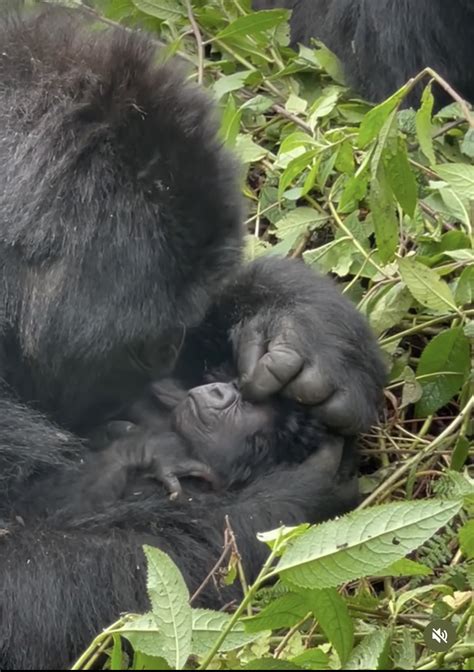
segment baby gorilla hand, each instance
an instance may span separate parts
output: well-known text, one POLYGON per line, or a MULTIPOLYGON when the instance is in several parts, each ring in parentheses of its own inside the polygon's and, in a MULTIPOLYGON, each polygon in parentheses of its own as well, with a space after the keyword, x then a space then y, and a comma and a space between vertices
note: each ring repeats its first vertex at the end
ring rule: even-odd
POLYGON ((192 457, 187 446, 176 434, 169 432, 158 434, 134 426, 128 428, 125 434, 116 440, 85 464, 86 471, 82 496, 88 498, 89 502, 94 506, 112 503, 124 497, 140 474, 153 478, 162 483, 172 500, 178 498, 182 492, 180 478, 192 477, 202 479, 215 486, 216 480, 210 466, 192 457))

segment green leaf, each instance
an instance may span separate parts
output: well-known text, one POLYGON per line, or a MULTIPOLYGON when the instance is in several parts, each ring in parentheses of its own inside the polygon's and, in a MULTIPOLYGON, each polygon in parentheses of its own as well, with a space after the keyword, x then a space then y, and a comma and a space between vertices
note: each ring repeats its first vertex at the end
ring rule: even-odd
POLYGON ((145 14, 163 20, 175 20, 187 15, 182 4, 181 0, 132 0, 134 5, 145 14))
POLYGON ((242 16, 233 21, 215 36, 215 39, 222 40, 242 36, 246 37, 260 33, 275 27, 286 20, 288 16, 288 12, 284 10, 267 10, 242 16))
POLYGON ((242 70, 244 71, 239 71, 230 75, 221 77, 215 82, 212 88, 216 99, 219 100, 225 95, 236 90, 238 90, 243 87, 246 81, 253 72, 249 70, 242 70))
POLYGON ((469 201, 474 200, 474 166, 462 163, 447 164, 439 165, 434 168, 435 172, 440 176, 442 180, 448 183, 457 196, 464 201, 469 201))
MULTIPOLYGON (((148 565, 147 589, 153 613, 142 618, 147 619, 153 633, 157 630, 156 645, 150 650, 146 650, 137 645, 136 649, 146 654, 164 658, 173 668, 181 669, 186 663, 191 651, 192 619, 189 603, 189 594, 183 578, 177 567, 167 555, 158 549, 146 546, 144 550, 148 565)), ((129 640, 129 634, 124 633, 129 640)))
POLYGON ((285 191, 293 182, 312 162, 317 153, 317 150, 310 150, 303 153, 291 160, 286 168, 283 172, 280 177, 279 183, 278 198, 281 199, 285 191))
MULTIPOLYGON (((163 637, 158 619, 152 612, 139 616, 133 616, 119 632, 124 637, 129 641, 135 651, 148 656, 157 657, 165 656, 165 652, 164 647, 169 645, 166 636, 163 637)), ((173 658, 172 652, 170 652, 170 659, 173 658)), ((168 663, 168 658, 165 659, 168 663)))
POLYGON ((307 613, 311 611, 311 607, 309 601, 305 595, 289 592, 273 601, 258 614, 250 619, 245 619, 245 628, 248 633, 256 633, 265 630, 274 630, 284 628, 290 628, 302 620, 307 613))
POLYGON ((303 669, 296 665, 284 660, 272 658, 262 658, 251 661, 241 668, 243 670, 296 670, 303 669))
POLYGON ((354 632, 353 623, 348 610, 347 604, 339 594, 336 589, 329 588, 324 590, 313 591, 310 596, 310 601, 312 606, 312 610, 326 636, 334 647, 338 654, 342 664, 346 662, 353 647, 354 639, 354 632))
POLYGON ((448 285, 439 276, 435 271, 409 257, 400 260, 399 265, 401 276, 414 298, 423 305, 433 311, 442 313, 456 309, 453 295, 448 285))
POLYGON ((382 262, 386 263, 393 260, 399 243, 399 227, 395 203, 392 191, 386 178, 384 171, 380 167, 377 177, 374 177, 371 182, 370 201, 377 245, 382 262))
MULTIPOLYGON (((231 618, 230 614, 201 609, 194 609, 192 612, 192 654, 202 657, 206 656, 210 651, 223 630, 228 624, 231 618)), ((260 633, 256 634, 251 634, 247 631, 242 622, 238 622, 232 629, 219 649, 219 652, 224 653, 243 647, 253 642, 261 636, 260 633)))
POLYGON ((432 135, 433 137, 432 118, 434 102, 434 97, 431 90, 431 82, 425 89, 422 96, 422 104, 416 115, 416 127, 417 137, 422 151, 431 165, 435 165, 436 161, 436 157, 434 153, 432 135))
POLYGON ((431 340, 422 353, 417 369, 417 378, 423 390, 423 395, 415 410, 417 417, 425 417, 436 412, 440 408, 446 404, 458 393, 469 373, 470 367, 470 351, 469 342, 463 332, 462 327, 457 327, 440 332, 431 340))
POLYGON ((378 629, 363 639, 359 645, 355 648, 346 664, 345 669, 352 670, 385 670, 389 669, 389 664, 388 653, 391 637, 391 630, 387 629, 378 629))
POLYGON ((383 153, 383 159, 387 180, 396 198, 405 212, 411 217, 414 216, 418 195, 418 189, 415 177, 409 163, 405 141, 399 136, 395 142, 390 142, 383 153))
POLYGON ((353 147, 349 141, 344 141, 341 145, 337 154, 337 157, 335 165, 336 170, 337 170, 348 175, 353 175, 354 171, 354 164, 353 147))
POLYGON ((461 508, 460 502, 432 500, 389 504, 351 513, 335 521, 330 521, 314 527, 294 542, 283 555, 277 567, 278 572, 287 585, 314 589, 331 587, 381 571, 390 564, 404 557, 423 543, 450 520, 461 508))
POLYGON ((389 98, 368 112, 365 116, 360 126, 357 144, 362 149, 366 147, 371 141, 375 139, 378 134, 393 111, 396 109, 406 93, 407 86, 404 86, 389 98))
POLYGON ((229 95, 222 115, 220 129, 220 135, 228 146, 234 147, 236 142, 239 131, 242 113, 241 110, 237 109, 234 97, 229 95))
POLYGON ((394 665, 394 669, 401 670, 414 670, 416 662, 416 650, 415 643, 408 628, 403 628, 401 634, 401 642, 395 646, 394 665))
POLYGON ((463 468, 467 461, 469 454, 471 446, 471 442, 466 437, 461 435, 456 442, 455 446, 451 454, 450 469, 457 471, 459 471, 463 468))
POLYGON ((406 286, 402 283, 397 283, 382 294, 380 298, 371 309, 369 317, 372 327, 377 335, 381 334, 385 331, 398 324, 406 315, 410 309, 413 303, 412 297, 406 286))
POLYGON ((466 133, 461 144, 461 149, 462 153, 471 159, 474 159, 474 128, 470 128, 466 133))
POLYGON ((320 648, 313 649, 309 649, 303 653, 291 659, 291 662, 305 669, 314 670, 330 670, 331 668, 330 660, 327 654, 320 648))
POLYGON ((468 520, 459 531, 459 537, 461 549, 463 553, 466 557, 470 559, 474 558, 474 520, 468 520))
POLYGON ((235 151, 242 163, 247 164, 259 161, 267 155, 267 150, 253 141, 250 135, 240 133, 236 138, 235 147, 235 151))
POLYGON ((316 228, 325 224, 328 220, 328 216, 320 213, 315 209, 308 207, 299 207, 290 211, 275 223, 276 235, 280 240, 284 239, 288 236, 296 232, 299 234, 305 233, 310 229, 316 228))
POLYGON ((455 297, 457 305, 462 306, 470 304, 474 302, 474 264, 473 266, 469 266, 464 269, 460 277, 455 290, 455 297))
POLYGON ((390 565, 383 572, 378 572, 373 576, 382 577, 400 577, 423 576, 428 576, 433 574, 433 571, 425 565, 411 560, 407 558, 403 558, 390 565))

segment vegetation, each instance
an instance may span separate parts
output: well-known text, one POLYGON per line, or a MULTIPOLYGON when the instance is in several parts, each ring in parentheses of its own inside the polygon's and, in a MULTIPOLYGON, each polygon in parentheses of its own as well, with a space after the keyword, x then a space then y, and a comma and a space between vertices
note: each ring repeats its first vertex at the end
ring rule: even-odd
MULTIPOLYGON (((453 104, 434 114, 432 84, 451 87, 428 69, 376 108, 357 98, 345 86, 339 61, 321 44, 295 53, 288 48, 287 11, 275 10, 249 15, 249 0, 98 0, 87 5, 71 0, 69 4, 96 17, 98 30, 108 23, 147 27, 164 46, 161 59, 180 53, 189 67, 190 78, 206 86, 221 108, 223 140, 239 155, 246 170, 241 179, 248 202, 247 257, 276 254, 300 257, 320 272, 332 274, 371 323, 379 337, 391 371, 382 425, 363 438, 361 489, 367 497, 359 510, 344 518, 312 528, 284 529, 261 537, 273 550, 256 583, 246 588, 244 601, 223 614, 193 609, 182 578, 170 560, 158 550, 148 548, 150 614, 126 617, 99 636, 75 667, 88 670, 105 651, 110 669, 268 669, 473 669, 474 663, 472 592, 474 585, 474 486, 466 471, 472 444, 474 309, 474 118, 468 106, 453 95, 453 104), (434 618, 448 619, 456 631, 455 643, 444 653, 433 653, 423 640, 426 626, 434 618), (414 86, 422 87, 422 101, 418 111, 402 108, 405 97, 414 86), (133 659, 123 649, 123 636, 135 647, 133 659), (267 577, 280 579, 268 587, 267 577)), ((229 526, 225 556, 218 574, 245 584, 238 551, 229 526)))

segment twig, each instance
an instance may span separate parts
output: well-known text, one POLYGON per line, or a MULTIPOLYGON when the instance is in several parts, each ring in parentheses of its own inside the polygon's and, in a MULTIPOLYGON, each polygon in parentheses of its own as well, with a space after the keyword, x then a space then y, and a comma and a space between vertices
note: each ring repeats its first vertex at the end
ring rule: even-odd
POLYGON ((436 448, 460 426, 464 422, 465 417, 469 416, 474 406, 474 394, 469 400, 465 407, 461 410, 459 414, 432 442, 420 449, 419 453, 408 460, 402 465, 383 483, 370 494, 358 508, 361 509, 366 508, 378 499, 379 495, 386 492, 393 484, 397 483, 402 476, 436 448))
POLYGON ((280 657, 288 643, 293 636, 304 624, 312 615, 312 613, 310 610, 304 617, 289 630, 280 643, 276 648, 274 654, 274 658, 277 659, 280 657))
POLYGON ((197 23, 195 18, 190 0, 185 0, 185 3, 189 20, 192 27, 192 30, 195 37, 197 47, 198 65, 197 83, 202 86, 204 75, 204 49, 201 31, 197 23))
POLYGON ((232 544, 232 540, 228 538, 227 532, 226 530, 224 541, 224 547, 222 552, 218 560, 204 580, 195 592, 190 599, 190 605, 194 602, 207 586, 209 582, 213 579, 216 573, 224 563, 228 555, 233 548, 232 544))

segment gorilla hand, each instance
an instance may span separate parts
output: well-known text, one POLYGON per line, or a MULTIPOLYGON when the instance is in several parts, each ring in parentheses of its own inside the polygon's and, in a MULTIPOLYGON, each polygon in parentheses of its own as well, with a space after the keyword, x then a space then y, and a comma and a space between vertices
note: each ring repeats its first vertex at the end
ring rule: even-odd
MULTIPOLYGON (((294 266, 280 260, 271 262, 280 277, 275 278, 273 306, 263 299, 257 310, 233 327, 231 335, 243 396, 254 401, 261 401, 269 396, 279 392, 303 404, 313 406, 317 417, 330 428, 351 436, 367 429, 376 419, 385 380, 385 371, 376 341, 364 319, 328 279, 316 276, 301 264, 294 266)), ((271 264, 266 261, 265 273, 267 282, 271 264)))
POLYGON ((172 499, 176 499, 182 492, 180 478, 194 477, 210 482, 214 487, 215 481, 213 472, 209 466, 190 455, 188 448, 176 434, 170 432, 158 434, 133 426, 124 435, 114 441, 105 449, 94 456, 84 464, 85 471, 82 484, 82 499, 94 506, 109 504, 125 496, 129 488, 130 482, 134 483, 139 472, 162 483, 172 499))

